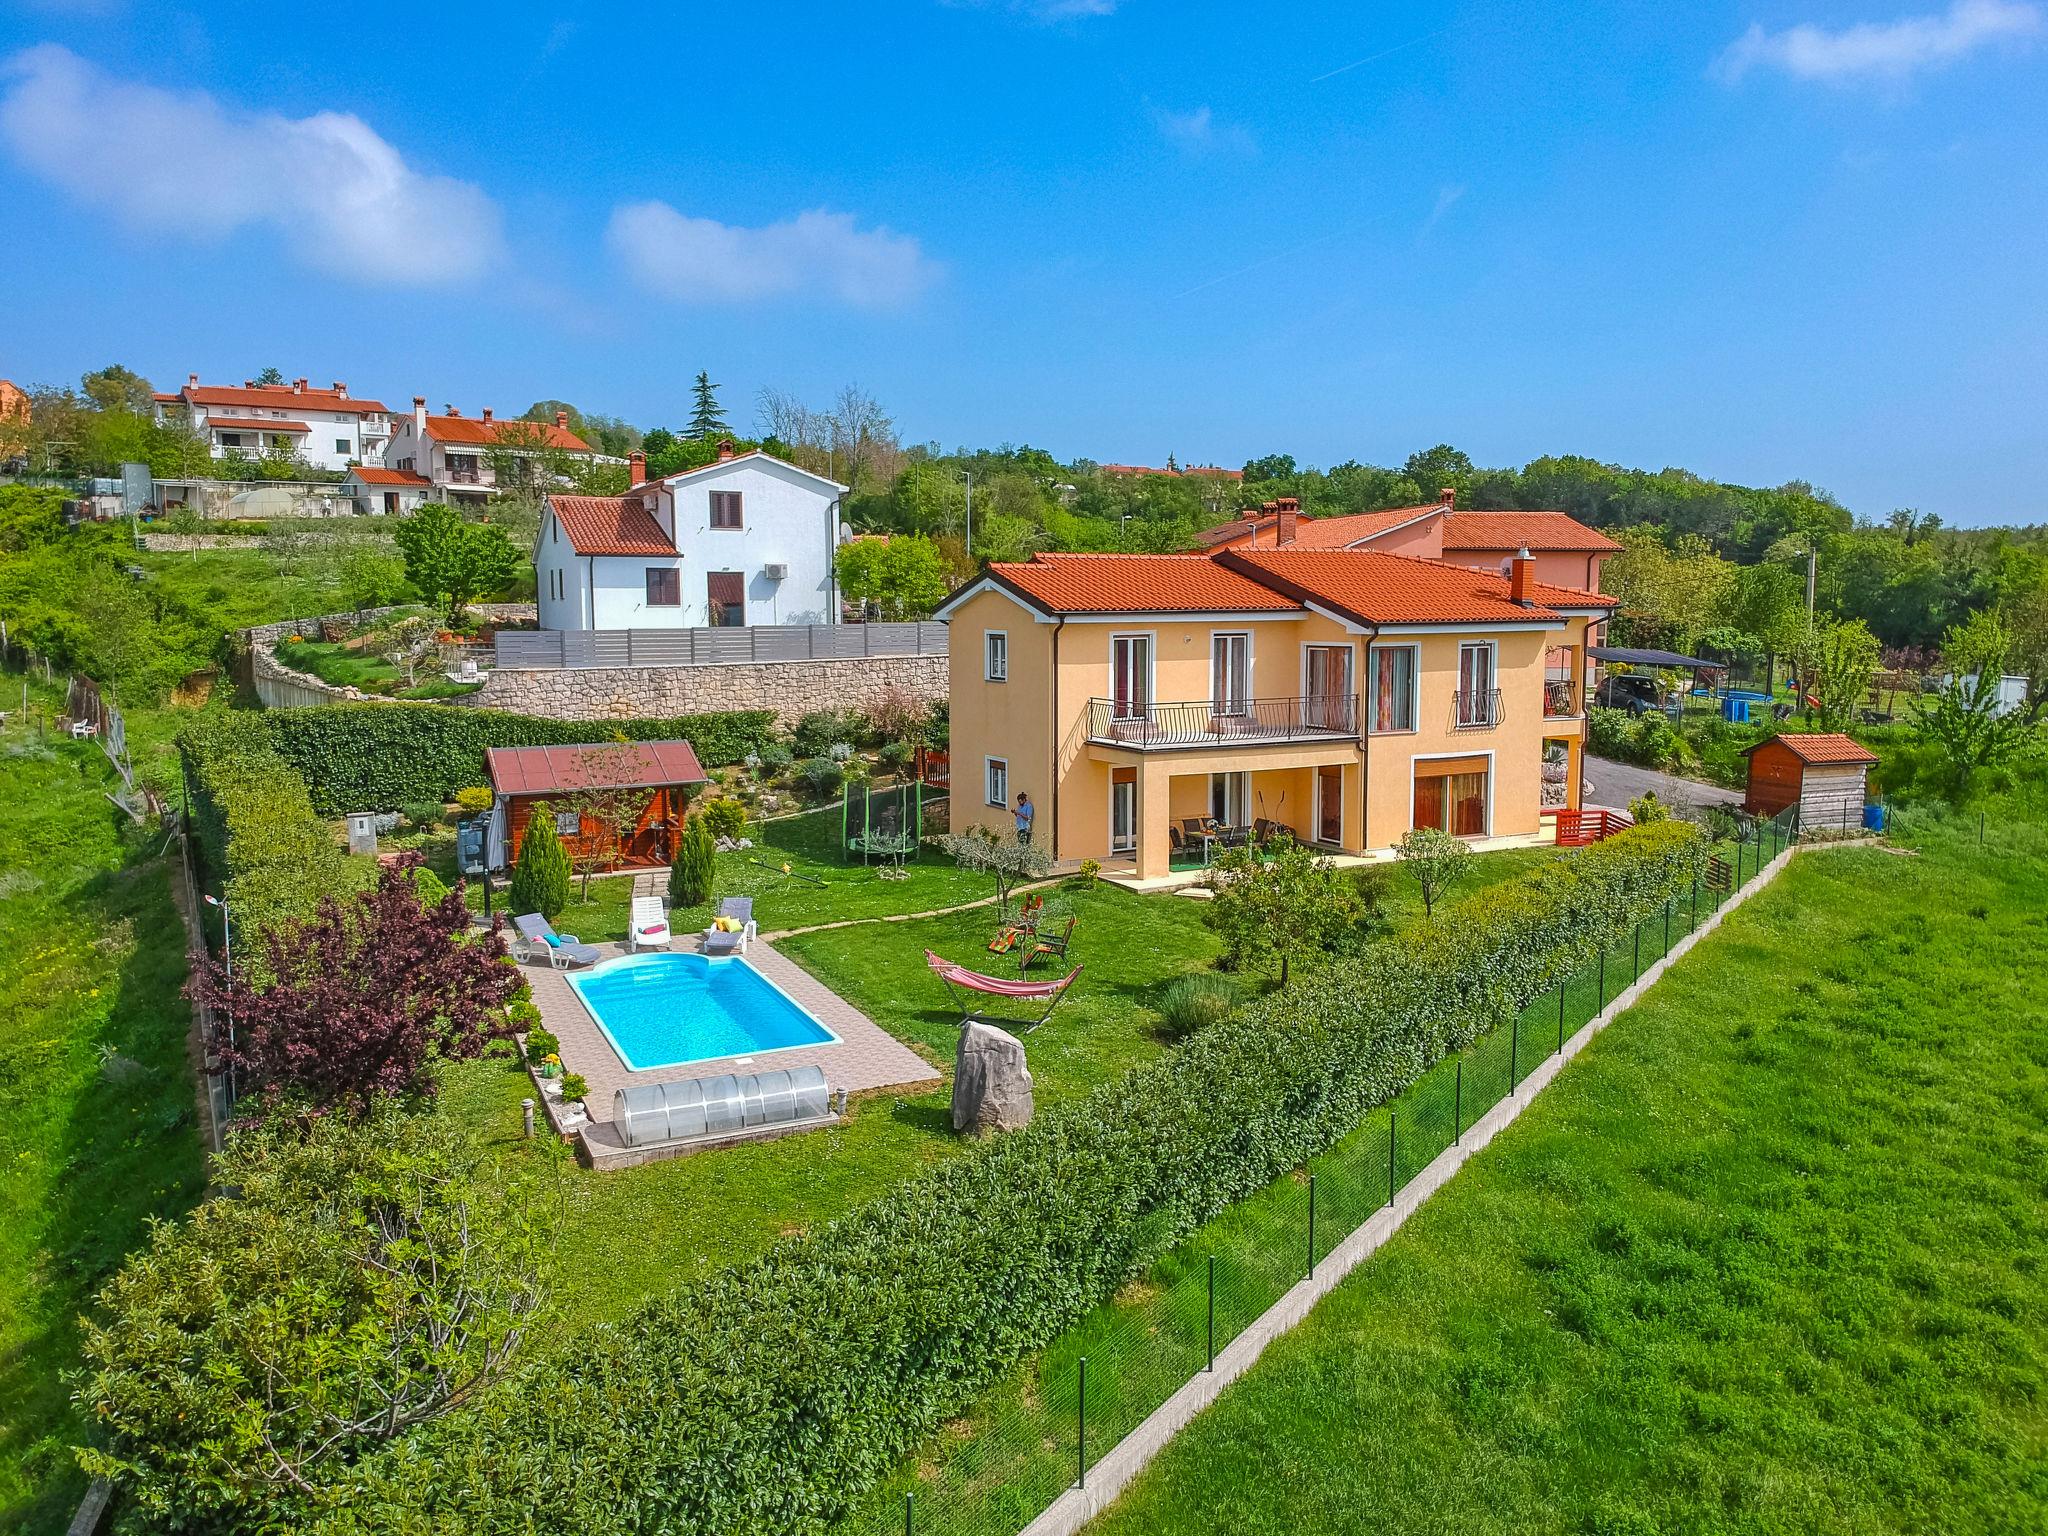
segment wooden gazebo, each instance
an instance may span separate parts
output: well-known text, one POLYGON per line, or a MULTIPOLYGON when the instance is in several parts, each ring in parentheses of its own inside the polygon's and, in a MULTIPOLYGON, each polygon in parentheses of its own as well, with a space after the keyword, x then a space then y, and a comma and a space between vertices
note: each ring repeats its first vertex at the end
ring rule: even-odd
POLYGON ((690 788, 708 779, 687 740, 647 742, 603 742, 573 745, 493 748, 487 751, 488 772, 501 814, 507 863, 515 863, 536 803, 546 803, 555 820, 557 835, 572 861, 595 858, 614 869, 660 867, 669 863, 683 822, 690 788))

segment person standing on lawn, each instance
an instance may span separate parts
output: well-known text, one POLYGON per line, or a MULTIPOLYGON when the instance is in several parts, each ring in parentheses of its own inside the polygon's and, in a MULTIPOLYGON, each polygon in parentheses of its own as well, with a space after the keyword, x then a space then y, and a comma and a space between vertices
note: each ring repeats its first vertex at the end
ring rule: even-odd
POLYGON ((1014 814, 1016 838, 1019 843, 1027 845, 1031 842, 1035 809, 1026 792, 1018 792, 1014 814))

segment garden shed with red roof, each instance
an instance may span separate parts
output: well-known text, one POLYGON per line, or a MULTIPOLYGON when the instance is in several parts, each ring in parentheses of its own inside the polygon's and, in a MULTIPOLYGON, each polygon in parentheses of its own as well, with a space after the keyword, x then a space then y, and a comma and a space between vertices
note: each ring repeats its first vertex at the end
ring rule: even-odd
POLYGON ((642 869, 668 865, 692 789, 708 779, 690 743, 682 740, 491 748, 487 753, 487 770, 502 815, 507 864, 515 863, 536 806, 544 805, 573 864, 594 861, 598 869, 642 869))
POLYGON ((1862 826, 1869 767, 1879 761, 1878 756, 1844 733, 1807 733, 1775 736, 1746 749, 1748 775, 1744 809, 1754 814, 1773 816, 1797 804, 1802 827, 1853 829, 1862 826))

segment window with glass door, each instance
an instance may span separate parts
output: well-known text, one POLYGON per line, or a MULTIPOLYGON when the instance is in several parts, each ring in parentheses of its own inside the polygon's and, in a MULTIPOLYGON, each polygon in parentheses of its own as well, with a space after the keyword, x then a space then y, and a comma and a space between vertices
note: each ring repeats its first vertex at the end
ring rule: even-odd
POLYGON ((1569 646, 1550 646, 1545 651, 1544 714, 1555 719, 1578 715, 1576 649, 1569 646))
POLYGON ((1416 828, 1437 828, 1461 837, 1482 837, 1487 833, 1489 774, 1484 758, 1476 761, 1416 763, 1412 824, 1416 828))
POLYGON ((1251 681, 1250 634, 1243 632, 1217 632, 1212 635, 1211 713, 1218 716, 1241 716, 1249 713, 1251 700, 1251 681))
POLYGON ((1490 642, 1468 643, 1460 645, 1459 662, 1459 683, 1456 704, 1455 722, 1458 728, 1489 727, 1497 724, 1495 668, 1495 646, 1490 642))
POLYGON ((1352 647, 1346 646, 1310 646, 1306 649, 1304 675, 1305 686, 1304 725, 1311 729, 1349 731, 1353 729, 1352 647))
POLYGON ((1135 850, 1137 838, 1137 774, 1135 768, 1116 768, 1112 770, 1110 844, 1112 853, 1128 853, 1135 850))
POLYGON ((1228 827, 1241 827, 1247 825, 1248 787, 1248 774, 1240 772, 1210 774, 1210 817, 1219 824, 1228 827))
POLYGON ((1151 676, 1152 638, 1149 634, 1122 634, 1111 638, 1111 713, 1113 719, 1126 721, 1146 719, 1150 712, 1152 680, 1151 676))
POLYGON ((1416 728, 1416 697, 1418 666, 1418 647, 1411 645, 1372 646, 1369 653, 1370 679, 1370 729, 1376 733, 1413 732, 1416 728))

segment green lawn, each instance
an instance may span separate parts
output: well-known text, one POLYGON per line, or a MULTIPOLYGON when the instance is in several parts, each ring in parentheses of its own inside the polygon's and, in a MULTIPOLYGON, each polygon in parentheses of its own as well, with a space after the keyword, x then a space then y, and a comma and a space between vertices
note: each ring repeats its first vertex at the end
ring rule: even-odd
MULTIPOLYGON (((833 1129, 602 1174, 574 1170, 558 1250, 562 1284, 574 1310, 593 1320, 615 1319, 699 1269, 751 1257, 779 1237, 828 1219, 964 1145, 950 1130, 948 1088, 917 1096, 875 1096, 855 1104, 849 1122, 833 1129)), ((1040 1104, 1082 1092, 1167 1048, 1149 1002, 1166 979, 1207 965, 1218 949, 1195 902, 1100 886, 1058 893, 1078 918, 1073 954, 1085 972, 1049 1022, 1026 1040, 1040 1104)), ((971 962, 987 943, 993 920, 986 911, 973 911, 900 923, 866 923, 793 937, 782 949, 949 1075, 959 1014, 921 960, 925 946, 971 962)), ((508 1157, 521 1157, 519 1100, 531 1090, 524 1073, 508 1060, 491 1059, 450 1070, 446 1089, 450 1110, 508 1157)), ((959 871, 929 867, 913 877, 963 879, 959 871)))
POLYGON ((310 674, 335 687, 354 687, 364 692, 411 700, 451 698, 477 691, 481 683, 456 683, 437 670, 431 658, 415 668, 415 682, 408 684, 400 667, 385 658, 341 643, 287 638, 273 647, 276 658, 285 665, 310 674))
POLYGON ((2048 836, 2039 825, 1993 823, 1989 843, 1931 830, 1918 859, 1852 849, 1806 855, 1608 1031, 1524 1116, 1177 1441, 1096 1528, 1115 1536, 1199 1528, 1245 1532, 2037 1531, 2048 1526, 2048 1308, 2039 1266, 2048 1241, 2041 1130, 2048 1099, 2037 980, 2048 962, 2048 836))
POLYGON ((61 1531, 84 1487, 69 1450, 82 1429, 61 1374, 76 1367, 76 1317, 125 1252, 143 1240, 149 1217, 174 1215, 192 1205, 203 1185, 193 1086, 184 1052, 189 1015, 179 993, 185 976, 182 930, 171 900, 168 866, 155 856, 163 839, 133 829, 100 793, 115 780, 96 745, 41 743, 18 721, 0 733, 0 1080, 8 1084, 9 1112, 0 1116, 0 1427, 0 1530, 61 1531))

